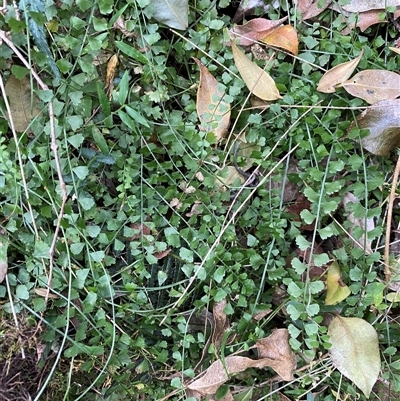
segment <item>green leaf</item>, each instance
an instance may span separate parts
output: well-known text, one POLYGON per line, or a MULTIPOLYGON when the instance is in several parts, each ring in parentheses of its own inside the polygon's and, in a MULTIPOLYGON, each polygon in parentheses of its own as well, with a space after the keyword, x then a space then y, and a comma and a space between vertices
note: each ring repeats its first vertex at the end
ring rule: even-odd
POLYGON ((81 269, 76 271, 76 278, 73 280, 72 285, 73 287, 77 289, 81 289, 84 287, 86 279, 89 273, 90 269, 81 269))
POLYGON ((92 197, 84 196, 79 196, 78 199, 78 201, 84 210, 90 210, 94 205, 95 207, 95 202, 92 197))
POLYGON ((71 244, 70 249, 70 250, 73 255, 77 255, 81 254, 82 250, 84 249, 85 245, 84 243, 78 242, 79 243, 75 243, 71 244))
POLYGON ((105 255, 104 251, 94 251, 96 252, 91 252, 90 255, 91 259, 95 262, 99 262, 100 263, 104 259, 105 255))
POLYGON ((97 82, 97 91, 99 99, 100 105, 103 111, 106 116, 110 116, 111 115, 111 111, 110 102, 106 94, 103 89, 102 84, 99 82, 97 82))
POLYGON ((74 134, 76 135, 69 136, 67 140, 68 140, 69 143, 77 149, 79 149, 81 146, 84 140, 84 136, 81 134, 74 134))
POLYGON ((158 0, 156 1, 152 1, 148 7, 148 11, 153 18, 162 23, 172 28, 183 30, 187 29, 188 25, 188 0, 158 0))
POLYGON ((381 365, 379 349, 378 335, 372 325, 360 318, 350 318, 338 316, 331 321, 328 331, 332 345, 329 351, 333 364, 339 371, 356 385, 364 394, 368 398, 379 375, 381 365))
POLYGON ((14 76, 18 79, 21 80, 27 75, 31 72, 27 68, 17 65, 14 64, 11 68, 11 71, 14 76))
POLYGON ((116 40, 115 44, 118 49, 125 54, 130 57, 143 64, 148 64, 148 59, 140 52, 131 46, 123 42, 117 41, 116 40))
POLYGON ((25 300, 29 299, 29 292, 26 286, 24 285, 17 285, 16 290, 16 294, 17 298, 25 300))
POLYGON ((125 71, 121 80, 118 86, 119 90, 118 101, 120 105, 124 105, 128 96, 129 90, 129 80, 130 76, 128 71, 125 71))
POLYGON ((73 116, 67 116, 67 121, 73 131, 75 131, 80 128, 83 124, 83 119, 81 116, 75 115, 73 116))
POLYGON ((78 179, 83 180, 88 176, 89 172, 89 170, 87 166, 77 166, 72 169, 73 172, 77 175, 78 179))
POLYGON ((100 12, 103 14, 109 14, 113 11, 114 1, 112 0, 98 0, 97 3, 99 7, 100 12))
POLYGON ((128 106, 125 106, 125 109, 132 118, 139 123, 145 126, 150 128, 150 126, 145 118, 132 108, 128 106))

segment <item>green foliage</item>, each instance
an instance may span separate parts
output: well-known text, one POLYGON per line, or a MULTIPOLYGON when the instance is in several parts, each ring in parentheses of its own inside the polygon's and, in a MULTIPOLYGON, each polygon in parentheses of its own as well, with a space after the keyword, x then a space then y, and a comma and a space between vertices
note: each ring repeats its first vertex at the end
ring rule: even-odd
MULTIPOLYGON (((347 131, 361 103, 340 90, 330 97, 315 90, 323 70, 348 60, 365 48, 360 68, 395 68, 395 56, 388 57, 387 36, 396 34, 392 26, 383 31, 376 27, 346 37, 339 33, 345 27, 332 9, 323 13, 319 22, 301 22, 284 0, 267 10, 264 18, 288 17, 299 33, 301 48, 298 60, 268 48, 270 73, 284 97, 261 111, 247 103, 248 91, 237 73, 230 46, 226 46, 225 28, 232 28, 231 1, 189 1, 189 27, 178 36, 156 20, 149 1, 123 2, 81 0, 49 5, 39 19, 31 12, 33 20, 47 25, 50 48, 57 67, 47 67, 48 53, 44 55, 29 43, 25 21, 17 18, 12 7, 0 19, 0 29, 10 32, 14 44, 30 54, 32 64, 50 89, 46 91, 34 84, 28 93, 41 110, 26 131, 13 136, 4 100, 0 104, 0 226, 8 235, 7 282, 0 283, 1 320, 12 319, 12 314, 28 316, 37 323, 41 320, 40 344, 44 350, 40 362, 48 382, 40 388, 36 398, 87 400, 160 399, 176 389, 176 399, 183 398, 182 381, 197 375, 196 365, 210 366, 216 356, 247 350, 277 327, 287 327, 300 371, 284 393, 295 398, 321 389, 327 401, 335 399, 325 385, 358 399, 366 399, 335 372, 325 381, 317 382, 331 367, 317 358, 331 347, 326 324, 332 313, 369 320, 378 332, 385 358, 381 376, 400 392, 400 365, 395 351, 399 344, 398 326, 385 315, 390 305, 386 300, 382 266, 384 209, 394 160, 365 154, 360 144, 364 133, 358 129, 347 131), (196 112, 196 87, 200 77, 193 57, 200 59, 226 88, 232 111, 232 135, 217 145, 212 134, 201 130, 196 112), (256 145, 250 157, 261 172, 258 189, 247 188, 238 194, 239 178, 231 185, 224 184, 232 163, 231 141, 242 134, 247 143, 256 145), (335 307, 324 305, 325 277, 313 269, 325 267, 335 257, 352 295, 335 307), (231 322, 222 349, 207 349, 210 329, 200 317, 220 300, 228 301, 224 310, 231 322), (50 101, 54 108, 57 151, 68 197, 64 209, 50 137, 51 125, 48 113, 50 101), (374 219, 375 227, 367 233, 361 226, 355 228, 347 216, 351 213, 359 220, 374 219), (50 252, 60 211, 64 211, 55 243, 53 270, 49 270, 50 252), (361 241, 366 233, 374 251, 369 254, 354 245, 353 237, 361 241), (342 207, 343 197, 350 191, 359 201, 348 209, 342 207), (310 205, 297 212, 289 208, 300 196, 310 205), (258 321, 254 316, 267 309, 274 313, 258 321), (52 86, 54 72, 60 70, 60 86, 52 86), (118 56, 118 64, 112 68, 109 62, 112 55, 118 56), (287 199, 290 186, 295 187, 296 197, 287 199), (322 364, 322 370, 313 370, 313 363, 322 364)), ((0 68, 20 81, 30 74, 4 43, 0 43, 0 68)), ((273 377, 272 371, 242 375, 240 385, 249 386, 273 377)), ((227 384, 217 391, 221 398, 228 390, 227 384)), ((257 386, 249 397, 262 397, 257 386)), ((263 69, 266 61, 256 61, 263 69)))

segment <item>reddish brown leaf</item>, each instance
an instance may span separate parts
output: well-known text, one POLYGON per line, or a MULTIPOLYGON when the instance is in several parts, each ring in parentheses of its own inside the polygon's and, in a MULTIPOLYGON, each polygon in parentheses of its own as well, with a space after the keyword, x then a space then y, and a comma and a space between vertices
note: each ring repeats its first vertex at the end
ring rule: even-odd
POLYGON ((200 84, 197 93, 197 101, 196 105, 197 109, 197 113, 203 129, 206 131, 213 132, 217 140, 218 141, 222 140, 228 129, 230 122, 230 104, 224 101, 224 97, 225 93, 218 88, 218 82, 210 72, 207 67, 202 64, 200 60, 194 58, 195 61, 200 69, 200 84))
POLYGON ((387 19, 381 19, 380 17, 385 10, 371 10, 369 11, 361 12, 357 14, 357 23, 348 23, 348 28, 346 28, 341 32, 343 35, 347 35, 357 26, 363 32, 372 25, 380 23, 387 22, 387 19))
POLYGON ((291 25, 283 25, 285 26, 280 26, 273 30, 272 32, 262 39, 263 42, 268 44, 268 45, 283 49, 295 55, 299 54, 298 53, 298 47, 299 43, 297 33, 291 25))
POLYGON ((229 327, 229 320, 223 309, 228 305, 225 299, 221 301, 214 304, 213 310, 214 324, 214 328, 212 336, 212 342, 216 350, 218 350, 221 344, 223 338, 226 332, 229 327))
POLYGON ((164 258, 165 257, 171 252, 171 248, 169 248, 161 252, 157 252, 153 253, 153 256, 157 258, 159 260, 164 258))
POLYGON ((317 16, 323 12, 332 2, 332 0, 327 0, 321 4, 321 0, 298 0, 297 7, 300 11, 303 20, 304 20, 310 19, 317 16))
POLYGON ((278 20, 269 20, 262 18, 257 18, 250 21, 244 25, 235 26, 230 32, 233 38, 238 37, 240 38, 239 44, 243 46, 248 46, 252 45, 256 41, 263 39, 277 27, 281 25, 288 17, 285 17, 278 20))

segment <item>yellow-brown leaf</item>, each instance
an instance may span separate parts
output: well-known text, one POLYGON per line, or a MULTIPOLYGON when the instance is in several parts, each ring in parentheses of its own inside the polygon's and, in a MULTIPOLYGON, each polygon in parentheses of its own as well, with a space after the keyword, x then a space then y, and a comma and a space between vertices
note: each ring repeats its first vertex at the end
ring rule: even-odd
POLYGON ((340 268, 337 262, 333 262, 328 269, 326 282, 327 292, 325 302, 326 305, 333 305, 338 303, 342 301, 347 298, 350 294, 350 290, 346 284, 342 280, 340 268))
POLYGON ((223 100, 225 93, 218 88, 218 82, 205 66, 198 59, 194 58, 195 61, 200 69, 200 82, 197 93, 197 103, 196 105, 197 113, 203 129, 209 132, 213 132, 218 142, 222 139, 227 132, 230 122, 230 104, 223 100))
POLYGON ((297 34, 294 28, 290 25, 283 25, 285 26, 280 26, 275 29, 269 34, 261 40, 265 43, 272 46, 286 50, 294 55, 298 55, 298 47, 299 43, 297 34))
POLYGON ((335 92, 335 87, 340 84, 346 81, 351 76, 358 64, 363 54, 364 50, 362 50, 358 57, 348 62, 342 63, 334 67, 326 72, 320 80, 318 85, 317 90, 324 93, 331 93, 335 92))
POLYGON ((400 96, 400 75, 394 72, 383 70, 374 70, 365 70, 358 73, 349 80, 340 85, 349 93, 354 96, 362 99, 371 104, 384 100, 394 99, 400 96))
POLYGON ((281 97, 275 83, 268 73, 259 67, 254 63, 232 42, 232 50, 236 67, 250 92, 261 99, 270 101, 280 99, 281 97))

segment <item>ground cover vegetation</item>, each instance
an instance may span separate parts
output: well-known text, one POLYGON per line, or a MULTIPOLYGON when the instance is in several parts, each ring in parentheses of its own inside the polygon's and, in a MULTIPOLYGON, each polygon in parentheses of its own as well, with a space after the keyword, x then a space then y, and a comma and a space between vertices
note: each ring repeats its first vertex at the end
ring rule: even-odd
POLYGON ((399 313, 399 237, 398 146, 400 137, 398 11, 396 2, 384 1, 372 8, 365 1, 269 1, 191 0, 159 1, 63 0, 57 1, 21 0, 20 4, 3 2, 0 18, 0 400, 279 400, 400 400, 399 313))

